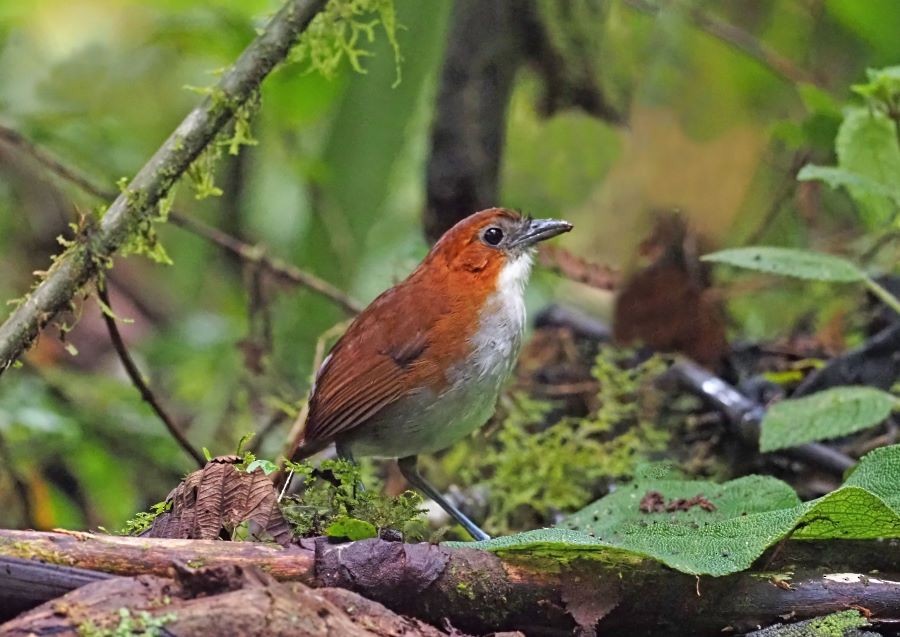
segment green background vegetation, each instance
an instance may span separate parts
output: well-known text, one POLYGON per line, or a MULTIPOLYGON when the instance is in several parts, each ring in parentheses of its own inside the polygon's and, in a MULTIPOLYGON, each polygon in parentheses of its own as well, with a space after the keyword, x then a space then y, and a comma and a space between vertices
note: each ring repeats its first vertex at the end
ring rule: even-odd
MULTIPOLYGON (((528 68, 519 71, 509 109, 499 204, 574 222, 577 229, 559 244, 588 259, 630 269, 658 211, 678 209, 715 247, 764 243, 842 253, 877 271, 897 262, 896 248, 869 250, 887 233, 897 231, 896 214, 881 200, 862 205, 844 191, 794 179, 802 164, 845 165, 834 148, 846 107, 866 108, 850 86, 866 81, 866 70, 900 63, 900 5, 892 0, 674 2, 653 16, 616 0, 590 30, 599 83, 629 123, 621 127, 571 109, 544 119, 539 113, 540 78, 528 68), (796 81, 697 27, 692 10, 736 26, 786 59, 811 81, 796 81)), ((428 250, 421 229, 429 130, 451 9, 449 1, 396 0, 401 79, 391 44, 379 25, 358 74, 345 62, 328 78, 300 63, 282 68, 265 83, 250 127, 258 143, 218 162, 216 180, 223 196, 196 200, 188 184, 182 184, 174 205, 332 282, 364 303, 404 276, 428 250)), ((207 86, 232 62, 277 5, 263 1, 177 1, 48 0, 38 3, 0 2, 0 120, 110 186, 139 168, 199 98, 189 87, 207 86)), ((112 274, 118 315, 136 320, 123 328, 144 371, 196 442, 216 454, 232 452, 243 434, 263 431, 279 411, 287 413, 258 455, 277 457, 292 416, 308 390, 316 340, 345 317, 337 307, 313 293, 266 283, 264 304, 248 298, 249 273, 215 246, 172 226, 157 229, 173 265, 158 265, 138 256, 118 260, 112 274), (260 343, 266 354, 246 365, 260 343)), ((0 426, 5 464, 26 482, 40 528, 120 527, 133 513, 159 501, 192 466, 124 378, 106 339, 96 305, 87 301, 76 330, 67 337, 80 352, 72 358, 49 329, 25 367, 6 374, 0 383, 0 426)), ((98 203, 50 177, 6 147, 0 147, 0 299, 19 297, 59 248, 54 238, 98 203)), ((860 305, 862 288, 781 282, 727 287, 734 337, 753 339, 784 337, 803 316, 819 327, 860 305)), ((538 271, 527 302, 533 311, 554 298, 609 316, 612 296, 538 271)), ((26 525, 7 471, 0 471, 0 526, 26 525)), ((847 317, 849 343, 860 340, 861 317, 847 317)), ((450 451, 446 472, 460 462, 450 451)))

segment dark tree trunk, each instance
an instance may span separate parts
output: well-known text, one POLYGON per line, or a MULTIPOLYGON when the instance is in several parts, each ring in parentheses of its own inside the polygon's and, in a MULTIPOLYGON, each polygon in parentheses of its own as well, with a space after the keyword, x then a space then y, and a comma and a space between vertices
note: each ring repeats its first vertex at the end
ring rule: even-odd
POLYGON ((506 112, 515 73, 522 59, 518 25, 526 4, 520 0, 455 0, 431 135, 431 155, 427 168, 427 203, 424 222, 426 236, 432 243, 463 217, 498 204, 498 175, 504 138, 506 112))

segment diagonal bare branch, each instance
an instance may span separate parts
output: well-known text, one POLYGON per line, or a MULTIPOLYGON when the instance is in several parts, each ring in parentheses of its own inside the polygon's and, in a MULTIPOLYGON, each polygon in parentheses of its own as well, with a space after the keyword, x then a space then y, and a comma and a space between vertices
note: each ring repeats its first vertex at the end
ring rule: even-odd
POLYGON ((110 206, 97 228, 56 259, 46 276, 0 327, 0 375, 20 356, 36 337, 40 329, 68 304, 80 288, 95 276, 101 264, 113 256, 138 225, 152 216, 158 204, 201 152, 209 145, 235 114, 256 92, 264 79, 287 55, 292 46, 312 19, 326 5, 326 0, 288 0, 260 34, 254 39, 207 97, 192 110, 110 206))
MULTIPOLYGON (((823 87, 822 82, 813 74, 807 71, 773 49, 750 33, 737 26, 711 16, 698 9, 690 9, 688 15, 695 26, 711 36, 740 51, 763 65, 782 78, 792 83, 805 83, 823 87)), ((646 0, 625 0, 625 5, 638 12, 654 15, 660 11, 660 6, 646 0)))
POLYGON ((163 423, 171 435, 187 454, 193 457, 201 469, 206 463, 206 459, 188 440, 184 433, 162 406, 146 382, 130 354, 118 328, 112 309, 111 302, 105 284, 101 282, 97 285, 97 294, 102 304, 101 313, 115 350, 133 384, 138 390, 142 398, 153 410, 163 423))
POLYGON ((112 202, 119 194, 115 191, 106 189, 84 173, 67 164, 17 131, 7 126, 0 124, 0 140, 28 155, 47 170, 61 178, 72 183, 85 192, 97 198, 112 202))
POLYGON ((326 297, 338 305, 349 315, 355 315, 362 311, 363 306, 337 287, 318 277, 278 258, 267 255, 262 246, 249 244, 215 227, 207 225, 196 219, 172 212, 168 217, 171 223, 207 240, 234 254, 247 263, 255 264, 275 277, 303 287, 326 297))
MULTIPOLYGON (((364 308, 360 303, 332 284, 283 260, 268 255, 262 246, 250 244, 217 228, 173 210, 167 218, 173 225, 198 236, 233 254, 245 262, 255 264, 276 278, 305 288, 326 297, 338 305, 349 315, 358 314, 364 308)), ((0 124, 0 140, 26 154, 54 175, 73 184, 89 195, 111 203, 118 196, 115 191, 104 188, 81 170, 61 160, 14 129, 0 124)))

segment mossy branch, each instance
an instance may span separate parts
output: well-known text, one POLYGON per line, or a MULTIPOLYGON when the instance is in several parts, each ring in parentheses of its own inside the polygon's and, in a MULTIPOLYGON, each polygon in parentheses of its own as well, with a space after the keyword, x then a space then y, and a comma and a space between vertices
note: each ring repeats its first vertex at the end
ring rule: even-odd
POLYGON ((264 79, 287 55, 311 20, 324 8, 327 0, 288 0, 260 34, 254 39, 207 97, 192 110, 116 199, 94 229, 78 240, 56 259, 44 278, 0 327, 0 374, 16 361, 32 342, 40 331, 60 310, 65 309, 81 287, 95 276, 141 224, 156 213, 157 206, 203 150, 208 147, 240 108, 255 95, 264 79))
POLYGON ((624 570, 621 564, 582 558, 577 553, 542 553, 538 546, 527 554, 494 554, 475 549, 371 540, 334 544, 322 538, 284 547, 260 543, 108 536, 74 532, 58 533, 0 530, 0 568, 9 575, 0 579, 0 620, 53 598, 101 572, 126 577, 141 575, 171 576, 173 568, 258 568, 280 581, 298 581, 314 587, 345 587, 403 614, 436 624, 446 621, 463 631, 480 634, 504 630, 526 630, 530 634, 625 634, 634 635, 667 634, 721 635, 726 627, 740 633, 787 619, 796 620, 851 608, 866 608, 876 626, 889 627, 900 618, 900 593, 897 586, 898 552, 890 543, 871 541, 843 541, 839 550, 824 542, 789 542, 761 557, 755 569, 724 577, 694 577, 647 563, 624 570))

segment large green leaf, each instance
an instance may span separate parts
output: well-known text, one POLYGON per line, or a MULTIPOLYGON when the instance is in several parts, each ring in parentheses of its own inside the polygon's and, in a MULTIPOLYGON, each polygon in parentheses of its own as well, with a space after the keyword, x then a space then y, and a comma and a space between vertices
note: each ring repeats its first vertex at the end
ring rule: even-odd
POLYGON ((773 274, 824 281, 841 282, 863 281, 867 276, 851 262, 837 256, 790 248, 759 246, 723 250, 701 257, 705 261, 716 262, 773 274))
POLYGON ((668 480, 643 482, 621 489, 568 518, 560 528, 542 529, 467 545, 524 558, 551 556, 563 560, 579 557, 604 560, 624 566, 652 559, 689 574, 727 575, 747 568, 770 546, 788 536, 801 540, 900 538, 900 464, 900 445, 878 450, 865 457, 843 487, 819 499, 801 504, 788 486, 773 478, 753 476, 718 485, 712 483, 668 480), (645 512, 647 499, 687 510, 645 512))
MULTIPOLYGON (((705 481, 671 480, 640 481, 621 488, 567 518, 563 525, 568 528, 589 532, 602 539, 615 539, 621 536, 623 527, 633 523, 646 523, 650 517, 640 511, 641 500, 649 492, 658 491, 668 501, 702 496, 715 505, 715 511, 708 511, 697 505, 665 514, 665 520, 688 526, 697 525, 779 509, 797 506, 800 501, 791 487, 774 477, 753 475, 737 479, 723 484, 705 481)), ((653 519, 653 524, 661 520, 653 519)))
POLYGON ((854 486, 862 488, 880 497, 895 510, 900 511, 900 491, 897 487, 898 476, 900 476, 900 456, 896 445, 876 449, 868 453, 865 457, 846 479, 845 486, 854 486))
POLYGON ((871 229, 892 219, 897 212, 900 198, 900 146, 898 141, 896 124, 884 113, 870 108, 858 108, 848 111, 839 130, 835 145, 840 168, 861 176, 890 190, 894 196, 889 197, 862 186, 848 184, 848 189, 858 206, 863 219, 871 229))
POLYGON ((898 402, 893 395, 875 388, 846 386, 827 390, 802 398, 785 400, 775 404, 769 409, 762 423, 760 449, 765 452, 786 448, 813 441, 840 437, 879 424, 889 415, 898 402))

